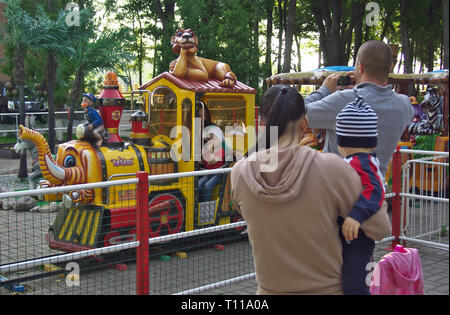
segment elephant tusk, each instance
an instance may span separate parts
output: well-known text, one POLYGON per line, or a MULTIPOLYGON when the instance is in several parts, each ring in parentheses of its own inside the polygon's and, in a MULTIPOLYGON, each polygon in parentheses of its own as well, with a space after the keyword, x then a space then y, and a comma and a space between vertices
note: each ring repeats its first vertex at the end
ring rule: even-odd
POLYGON ((55 177, 60 180, 63 181, 65 180, 65 170, 62 168, 56 165, 48 155, 45 155, 45 157, 46 163, 48 167, 48 171, 55 177))

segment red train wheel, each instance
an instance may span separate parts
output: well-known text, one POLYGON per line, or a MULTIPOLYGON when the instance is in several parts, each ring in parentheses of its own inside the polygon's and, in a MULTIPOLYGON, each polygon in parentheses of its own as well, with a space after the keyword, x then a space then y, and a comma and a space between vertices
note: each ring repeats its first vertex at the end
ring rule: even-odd
POLYGON ((150 237, 155 237, 173 234, 180 232, 184 221, 184 211, 183 206, 181 202, 178 197, 172 194, 167 193, 163 193, 163 194, 156 196, 149 201, 149 208, 157 205, 163 202, 168 202, 167 206, 155 212, 150 214, 149 220, 150 224, 150 237))

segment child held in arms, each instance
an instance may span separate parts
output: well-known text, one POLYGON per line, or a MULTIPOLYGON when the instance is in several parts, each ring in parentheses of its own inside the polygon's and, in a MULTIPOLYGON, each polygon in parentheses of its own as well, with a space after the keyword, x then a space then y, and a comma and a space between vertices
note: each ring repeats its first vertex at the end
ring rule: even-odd
POLYGON ((378 126, 378 117, 369 104, 365 103, 363 97, 357 96, 356 100, 343 108, 336 118, 336 127, 337 141, 339 152, 356 171, 361 179, 363 190, 346 219, 339 217, 338 221, 343 248, 343 262, 342 279, 344 294, 365 295, 370 294, 366 280, 368 272, 365 267, 371 260, 376 243, 360 229, 360 225, 367 220, 381 208, 385 196, 384 179, 379 167, 379 161, 374 152, 377 145, 378 126))

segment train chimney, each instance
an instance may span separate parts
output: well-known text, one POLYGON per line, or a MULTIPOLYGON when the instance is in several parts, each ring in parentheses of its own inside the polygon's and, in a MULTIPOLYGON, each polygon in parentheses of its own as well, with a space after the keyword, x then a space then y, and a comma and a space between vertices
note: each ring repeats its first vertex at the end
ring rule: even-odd
POLYGON ((130 134, 130 138, 134 143, 139 144, 145 146, 150 146, 152 145, 149 132, 148 123, 148 117, 146 113, 140 110, 132 114, 130 118, 131 123, 132 127, 132 130, 130 134))
POLYGON ((119 126, 123 110, 125 104, 125 100, 123 96, 120 92, 118 83, 117 74, 111 71, 106 74, 104 83, 103 90, 98 99, 98 105, 101 116, 103 120, 105 129, 108 131, 109 135, 108 142, 123 142, 119 135, 119 126))

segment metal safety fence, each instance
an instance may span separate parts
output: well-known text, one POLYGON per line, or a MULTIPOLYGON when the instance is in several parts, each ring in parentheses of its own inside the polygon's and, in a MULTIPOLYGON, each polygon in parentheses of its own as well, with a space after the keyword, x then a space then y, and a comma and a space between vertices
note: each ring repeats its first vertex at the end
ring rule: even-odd
MULTIPOLYGON (((145 173, 138 173, 136 178, 121 179, 116 177, 107 182, 0 193, 0 199, 4 210, 0 210, 0 289, 3 294, 19 293, 27 294, 192 294, 234 283, 254 277, 252 254, 245 232, 245 223, 232 207, 229 195, 229 169, 149 176, 145 173), (75 193, 85 196, 95 196, 89 204, 73 206, 69 197, 75 193), (212 179, 211 191, 201 190, 209 184, 201 182, 201 178, 212 179)), ((128 177, 137 175, 128 173, 128 177)))
MULTIPOLYGON (((2 209, 0 213, 0 271, 3 294, 19 293, 28 294, 60 295, 65 294, 128 294, 135 291, 136 281, 132 268, 128 268, 126 251, 137 247, 139 242, 104 246, 105 227, 108 225, 108 214, 103 207, 94 205, 75 207, 67 207, 60 201, 62 196, 74 191, 78 192, 102 189, 129 189, 136 188, 136 178, 106 183, 90 184, 1 193, 2 209)), ((136 224, 135 218, 122 218, 126 223, 136 224)))
MULTIPOLYGON (((150 176, 143 172, 110 177, 106 182, 0 193, 1 208, 0 213, 0 294, 139 294, 166 295, 199 294, 228 285, 255 278, 252 251, 246 233, 246 224, 234 208, 231 200, 229 175, 231 167, 215 170, 155 175, 150 176), (78 205, 72 203, 81 197, 88 198, 78 205)), ((407 242, 448 250, 448 152, 437 152, 406 150, 398 148, 393 157, 392 172, 393 179, 392 192, 385 196, 391 204, 392 235, 378 243, 392 242, 393 246, 407 242)))
POLYGON ((394 180, 393 227, 393 233, 396 238, 395 242, 406 241, 418 245, 429 246, 448 251, 449 205, 449 173, 448 152, 423 151, 403 149, 399 148, 393 158, 394 180), (401 166, 401 160, 406 157, 407 161, 401 166))
MULTIPOLYGON (((17 135, 19 132, 19 113, 0 113, 0 136, 12 136, 13 134, 17 135), (4 124, 3 120, 8 121, 4 124)), ((27 112, 25 115, 25 124, 31 126, 36 131, 43 133, 48 132, 47 120, 48 112, 27 112)), ((54 112, 55 118, 55 131, 57 138, 61 141, 65 139, 64 134, 67 130, 67 127, 69 115, 69 111, 58 111, 54 112)), ((119 126, 119 131, 125 135, 129 134, 131 127, 130 120, 131 110, 123 110, 123 114, 121 118, 121 122, 119 126)), ((78 124, 86 120, 84 111, 74 111, 74 123, 72 129, 74 135, 78 124)))

